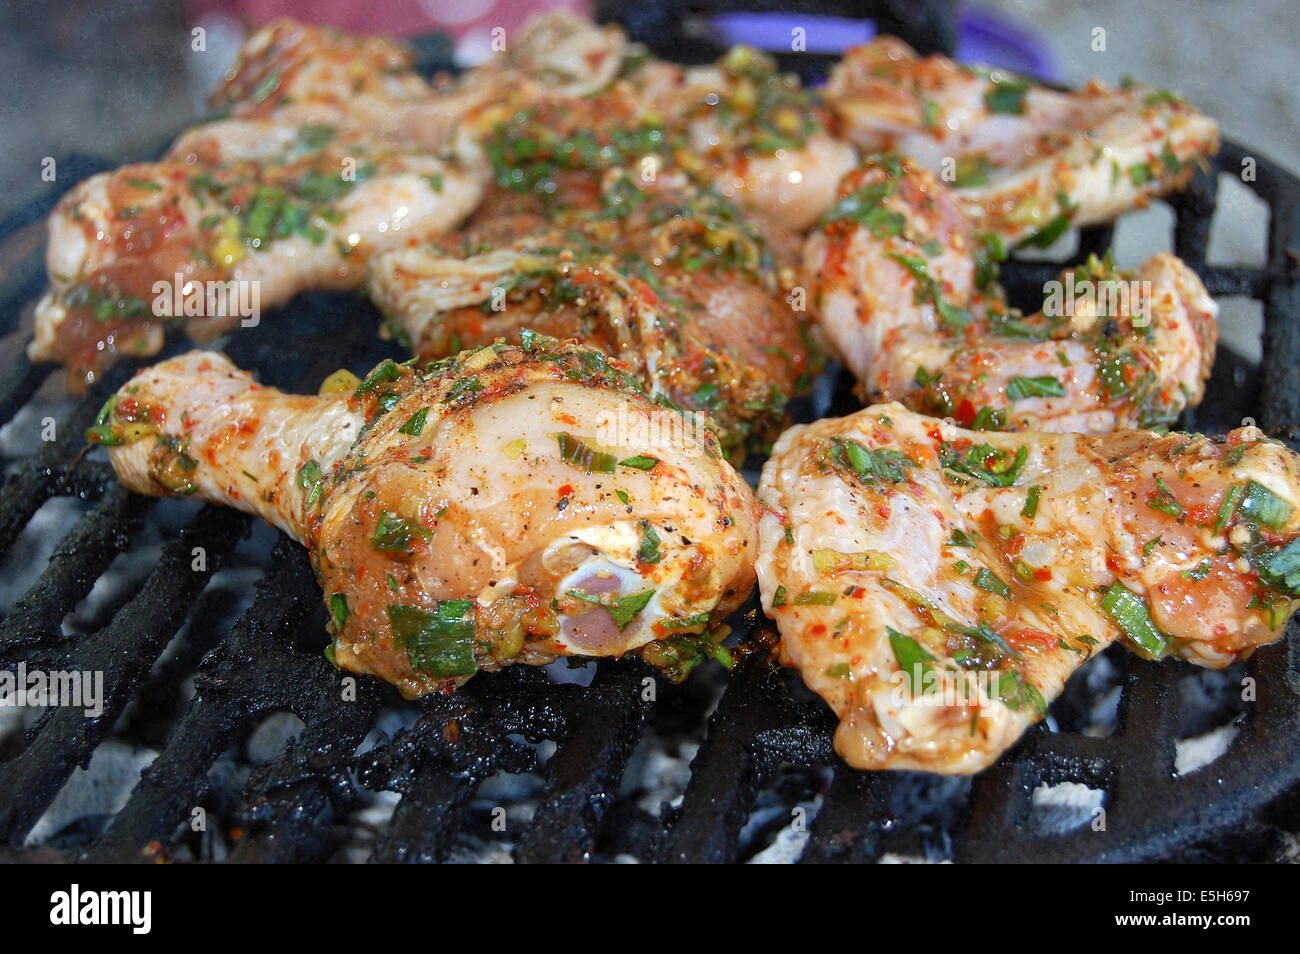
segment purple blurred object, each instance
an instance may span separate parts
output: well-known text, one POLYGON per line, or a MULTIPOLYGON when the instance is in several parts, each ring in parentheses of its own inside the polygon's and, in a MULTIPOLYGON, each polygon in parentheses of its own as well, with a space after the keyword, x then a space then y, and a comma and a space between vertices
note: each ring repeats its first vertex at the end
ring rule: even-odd
POLYGON ((964 62, 993 65, 1048 82, 1058 82, 1062 79, 1048 45, 1036 32, 997 13, 974 6, 966 6, 958 16, 958 37, 955 59, 964 62))
MULTIPOLYGON (((867 42, 877 33, 872 21, 832 16, 736 12, 716 15, 711 19, 716 40, 725 45, 741 43, 772 51, 789 50, 792 28, 801 27, 805 30, 806 51, 816 53, 838 53, 850 47, 867 42)), ((966 6, 959 15, 956 60, 993 65, 1051 82, 1060 78, 1047 44, 1035 31, 1010 20, 998 13, 975 6, 966 6)))
POLYGON ((749 12, 735 12, 715 15, 712 19, 716 39, 724 45, 743 44, 770 51, 790 50, 792 31, 796 27, 806 30, 806 52, 837 54, 848 48, 868 42, 877 33, 873 21, 835 16, 749 12))

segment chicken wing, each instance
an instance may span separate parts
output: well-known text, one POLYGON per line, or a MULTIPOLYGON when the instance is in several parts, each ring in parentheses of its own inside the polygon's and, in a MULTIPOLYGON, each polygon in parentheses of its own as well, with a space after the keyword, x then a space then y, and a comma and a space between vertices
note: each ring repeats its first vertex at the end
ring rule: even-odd
POLYGON ((332 659, 345 669, 382 676, 410 697, 453 687, 480 669, 547 662, 559 656, 615 656, 634 651, 678 677, 706 656, 726 659, 721 620, 745 600, 753 587, 756 518, 751 490, 721 457, 714 435, 678 410, 649 401, 632 379, 596 351, 529 334, 522 348, 498 344, 463 352, 421 370, 386 360, 362 382, 342 372, 317 396, 288 395, 258 385, 221 354, 194 351, 140 372, 109 401, 89 437, 108 447, 113 466, 126 487, 150 495, 188 495, 259 515, 308 546, 332 615, 332 659))
POLYGON ((938 55, 921 58, 901 40, 886 36, 847 52, 832 72, 825 97, 842 122, 845 136, 866 152, 891 151, 909 155, 924 168, 954 183, 961 203, 981 231, 995 232, 1008 242, 1028 240, 1047 245, 1070 226, 1103 222, 1187 184, 1195 164, 1219 149, 1218 126, 1171 91, 1132 84, 1116 90, 1094 81, 1078 92, 1058 92, 1005 72, 964 65, 938 55))
POLYGON ((1040 716, 1074 670, 1116 638, 1148 657, 1178 656, 1211 669, 1227 665, 1280 638, 1300 592, 1300 458, 1250 426, 1221 438, 1129 431, 1097 436, 977 433, 916 414, 897 404, 881 404, 841 419, 792 428, 781 438, 762 472, 758 571, 763 607, 779 623, 784 657, 839 715, 836 749, 853 767, 966 773, 988 766, 1040 716))

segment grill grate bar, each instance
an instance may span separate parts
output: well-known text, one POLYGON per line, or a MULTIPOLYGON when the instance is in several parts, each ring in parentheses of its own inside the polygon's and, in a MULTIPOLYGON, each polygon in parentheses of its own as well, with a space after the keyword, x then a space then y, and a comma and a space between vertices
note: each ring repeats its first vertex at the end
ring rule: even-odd
POLYGON ((185 618, 192 603, 248 526, 248 518, 219 508, 204 508, 174 543, 168 546, 137 597, 124 607, 104 629, 79 641, 66 655, 67 670, 104 673, 103 713, 94 719, 71 707, 51 708, 32 731, 26 749, 0 767, 0 842, 17 846, 48 805, 77 764, 85 764, 128 703, 132 691, 185 618), (191 570, 191 547, 202 545, 207 553, 205 570, 191 570))
POLYGON ((573 702, 572 734, 563 741, 547 765, 548 783, 534 818, 523 837, 515 856, 518 861, 532 863, 552 863, 588 860, 613 793, 618 790, 629 757, 639 737, 649 709, 642 688, 649 670, 642 666, 610 666, 603 663, 590 689, 573 702))
POLYGON ((277 568, 259 582, 255 602, 239 619, 216 659, 201 668, 196 681, 197 692, 156 760, 145 772, 120 813, 87 855, 89 860, 141 861, 150 842, 166 843, 200 803, 208 787, 206 773, 218 755, 253 718, 270 704, 263 693, 245 691, 245 683, 261 680, 265 675, 247 663, 267 643, 281 640, 309 620, 317 606, 317 595, 305 583, 312 584, 309 570, 304 575, 302 555, 282 544, 273 555, 280 558, 277 568))
POLYGON ((47 364, 33 365, 28 358, 24 347, 13 360, 5 376, 5 382, 0 391, 0 425, 9 422, 32 397, 51 373, 52 366, 47 364))
POLYGON ((806 721, 808 711, 795 704, 770 661, 769 644, 763 639, 760 651, 751 652, 732 672, 726 688, 709 723, 707 735, 691 764, 691 778, 661 854, 670 862, 713 863, 736 860, 741 829, 753 807, 759 788, 785 753, 754 743, 762 732, 773 732, 775 740, 785 738, 781 733, 806 721))
POLYGON ((50 558, 49 565, 34 585, 15 604, 0 626, 0 659, 16 648, 29 644, 58 641, 62 638, 61 621, 90 590, 115 557, 125 548, 153 506, 154 501, 131 493, 115 482, 93 510, 83 516, 57 546, 50 558))
POLYGON ((56 441, 42 443, 40 449, 21 462, 0 488, 0 557, 6 552, 36 512, 52 496, 61 493, 64 477, 74 465, 84 444, 84 431, 92 425, 102 403, 129 375, 124 368, 102 380, 56 427, 56 441))

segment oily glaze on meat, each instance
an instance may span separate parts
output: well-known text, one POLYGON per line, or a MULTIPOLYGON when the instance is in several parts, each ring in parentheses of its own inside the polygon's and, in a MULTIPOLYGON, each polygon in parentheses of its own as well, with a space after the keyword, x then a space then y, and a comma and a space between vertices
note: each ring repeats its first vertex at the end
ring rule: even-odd
POLYGON ((525 328, 559 337, 576 337, 625 363, 650 392, 708 416, 717 425, 726 453, 738 461, 748 449, 765 450, 784 424, 786 402, 809 383, 816 359, 809 355, 803 315, 791 305, 793 241, 787 235, 768 242, 781 228, 772 222, 761 232, 738 207, 711 190, 693 187, 682 177, 659 176, 653 185, 615 171, 600 194, 580 208, 547 219, 504 208, 496 219, 478 219, 460 240, 460 255, 429 246, 394 251, 375 258, 368 289, 402 340, 423 359, 441 357, 467 345, 490 342, 500 336, 516 342, 525 328))
POLYGON ((544 663, 558 656, 616 656, 635 651, 676 677, 707 656, 726 659, 720 622, 752 591, 756 525, 751 491, 720 455, 713 433, 689 426, 680 411, 649 402, 631 379, 595 351, 534 335, 523 349, 502 344, 466 351, 422 371, 385 361, 362 382, 343 373, 319 396, 288 395, 258 385, 219 353, 192 352, 139 373, 108 403, 90 437, 106 445, 123 484, 140 493, 191 496, 255 513, 309 546, 332 616, 332 657, 342 668, 379 675, 412 696, 450 687, 478 671, 516 663, 544 663))
POLYGON ((844 135, 867 153, 889 151, 903 154, 956 186, 958 199, 980 231, 994 232, 1008 242, 1030 239, 1045 246, 1070 226, 1098 223, 1145 204, 1152 198, 1186 186, 1197 162, 1218 151, 1218 126, 1172 92, 1133 84, 1116 90, 1096 81, 1075 92, 1057 92, 1003 71, 967 66, 937 55, 922 58, 897 38, 884 37, 847 52, 832 72, 825 96, 842 123, 844 135))
POLYGON ((247 149, 228 139, 221 155, 207 155, 208 137, 192 134, 181 140, 185 153, 91 177, 64 196, 51 216, 47 261, 52 287, 36 307, 36 333, 28 352, 34 360, 55 360, 69 366, 69 384, 82 388, 119 354, 150 355, 161 349, 165 323, 180 318, 197 338, 211 338, 244 318, 261 319, 231 306, 209 307, 205 293, 215 283, 237 283, 227 289, 261 309, 284 303, 301 289, 353 289, 364 280, 369 259, 378 250, 439 235, 458 223, 478 203, 484 183, 469 164, 373 144, 368 136, 326 125, 272 126, 269 130, 246 129, 247 149), (179 314, 174 303, 179 295, 205 302, 193 311, 179 314))
POLYGON ((845 178, 840 199, 809 236, 804 248, 804 270, 817 323, 856 377, 866 400, 899 400, 914 409, 980 428, 1094 432, 1171 424, 1185 408, 1199 403, 1212 366, 1217 340, 1217 306, 1193 271, 1171 254, 1156 255, 1131 272, 1117 269, 1110 261, 1093 260, 1063 273, 1038 314, 1025 317, 1009 309, 995 280, 1002 247, 998 239, 977 233, 948 188, 908 160, 890 156, 845 178))
POLYGON ((763 606, 780 627, 783 656, 839 715, 836 749, 855 768, 971 772, 988 766, 1039 717, 1073 671, 1116 638, 1150 658, 1174 655, 1211 669, 1225 666, 1280 638, 1300 590, 1300 458, 1252 427, 1237 429, 1223 439, 1130 430, 1104 435, 993 434, 970 431, 884 403, 842 418, 789 429, 762 470, 759 574, 763 606), (961 695, 956 687, 977 684, 982 673, 986 693, 961 695))

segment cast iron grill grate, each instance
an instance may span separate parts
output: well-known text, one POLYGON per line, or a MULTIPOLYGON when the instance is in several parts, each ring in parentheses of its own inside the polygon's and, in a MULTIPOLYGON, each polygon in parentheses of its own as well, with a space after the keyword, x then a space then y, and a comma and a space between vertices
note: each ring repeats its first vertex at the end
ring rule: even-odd
MULTIPOLYGON (((712 666, 679 687, 656 682, 639 662, 601 662, 589 686, 559 683, 528 667, 477 677, 455 695, 403 703, 391 688, 363 678, 345 699, 345 677, 323 659, 325 612, 303 549, 231 511, 141 499, 123 492, 102 460, 79 458, 84 430, 103 401, 139 364, 117 367, 59 420, 56 440, 9 461, 0 497, 0 559, 11 552, 43 506, 72 497, 83 511, 0 624, 0 667, 104 672, 106 705, 100 717, 52 707, 0 752, 0 845, 6 857, 127 861, 214 856, 190 824, 196 807, 220 816, 230 836, 229 860, 326 861, 355 836, 353 817, 373 792, 395 793, 393 811, 374 830, 365 852, 378 861, 433 861, 455 857, 468 831, 521 861, 613 860, 744 861, 786 839, 803 861, 876 860, 888 854, 983 861, 1105 861, 1277 856, 1288 843, 1282 822, 1300 773, 1300 673, 1296 632, 1220 677, 1110 653, 1086 671, 1112 672, 1111 682, 1078 675, 1052 709, 1053 726, 1039 725, 994 768, 971 780, 906 773, 861 774, 842 766, 831 751, 831 714, 770 659, 770 634, 750 610, 740 628, 749 650, 727 680, 712 666), (27 838, 71 776, 110 739, 158 751, 122 806, 104 806, 99 825, 34 847, 27 838), (268 714, 294 713, 305 728, 275 756, 249 768, 234 805, 217 805, 212 767, 268 714), (188 520, 163 543, 152 570, 111 601, 104 623, 65 637, 64 622, 145 533, 188 520), (676 803, 649 811, 625 790, 625 775, 641 749, 658 738, 695 757, 676 803), (1040 794, 1068 783, 1094 791, 1106 813, 1106 831, 1043 822, 1040 794), (215 575, 234 562, 263 575, 233 627, 205 630, 215 575), (1221 758, 1191 774, 1176 773, 1177 742, 1226 721, 1236 732, 1221 758), (498 830, 491 789, 502 776, 537 776, 526 814, 498 830), (1105 692, 1119 696, 1110 734, 1084 733, 1105 692), (1190 680, 1219 700, 1195 719, 1180 702, 1190 680), (1246 675, 1255 680, 1256 701, 1237 704, 1233 690, 1246 675), (394 710, 406 716, 395 731, 381 731, 394 710), (194 547, 204 548, 205 566, 194 570, 194 547), (192 675, 192 697, 178 688, 192 675)), ((1300 293, 1294 257, 1300 246, 1300 181, 1258 156, 1252 189, 1269 208, 1268 259, 1264 268, 1222 267, 1204 261, 1220 172, 1237 175, 1246 152, 1230 142, 1187 192, 1174 198, 1173 250, 1199 271, 1213 295, 1246 295, 1264 303, 1263 366, 1222 352, 1204 404, 1185 426, 1219 432, 1249 416, 1293 444, 1300 431, 1300 293)), ((378 316, 363 299, 309 294, 228 341, 226 352, 270 385, 308 391, 337 366, 360 371, 397 352, 375 338, 378 316)), ((18 356, 0 385, 0 422, 30 429, 34 397, 55 370, 18 356)), ((15 340, 21 308, 41 290, 40 251, 20 256, 0 291, 0 332, 15 340)), ((890 17, 895 30, 925 50, 951 47, 943 3, 890 17)), ((668 28, 686 5, 669 1, 629 13, 634 32, 671 56, 680 53, 668 28)), ((1017 260, 1003 270, 1012 298, 1032 298, 1061 265, 1017 260)), ((50 203, 41 201, 3 225, 0 248, 27 245, 50 203)), ((1080 234, 1078 256, 1110 246, 1111 228, 1093 228, 1080 234)), ((842 379, 833 390, 832 414, 855 407, 842 379)))

